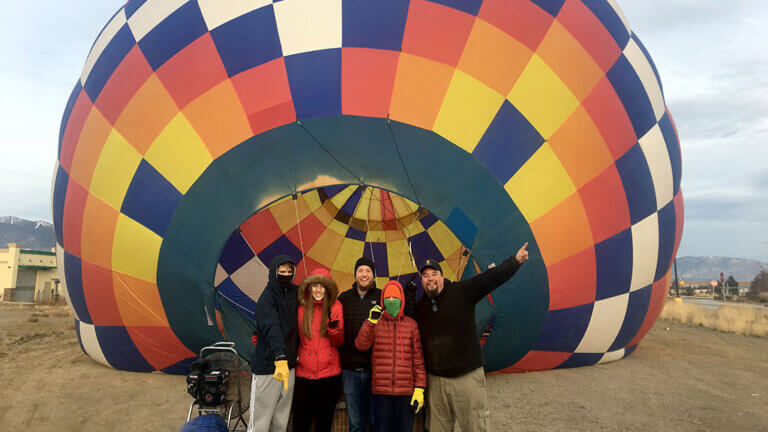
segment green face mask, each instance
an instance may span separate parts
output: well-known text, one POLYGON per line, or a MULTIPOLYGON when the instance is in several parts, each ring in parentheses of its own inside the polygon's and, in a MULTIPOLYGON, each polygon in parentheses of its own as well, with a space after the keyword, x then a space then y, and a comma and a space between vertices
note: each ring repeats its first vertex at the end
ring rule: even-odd
POLYGON ((383 301, 384 307, 387 313, 392 317, 397 317, 400 311, 401 305, 401 300, 397 298, 385 298, 383 301))

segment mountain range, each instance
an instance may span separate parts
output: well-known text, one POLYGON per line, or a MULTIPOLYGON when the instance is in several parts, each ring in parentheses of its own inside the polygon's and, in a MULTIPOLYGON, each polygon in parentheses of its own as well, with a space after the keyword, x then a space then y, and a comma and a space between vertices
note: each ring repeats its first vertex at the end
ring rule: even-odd
POLYGON ((7 243, 21 243, 23 248, 27 249, 44 250, 49 250, 54 247, 56 242, 53 225, 49 222, 43 221, 31 221, 12 216, 2 216, 0 219, 0 248, 7 248, 7 243))
POLYGON ((677 257, 677 263, 678 277, 683 280, 690 281, 698 281, 719 280, 721 271, 726 279, 731 274, 738 281, 752 281, 761 270, 768 270, 768 263, 754 260, 726 257, 704 256, 697 257, 689 256, 677 257))
MULTIPOLYGON (((694 281, 705 281, 719 278, 719 273, 723 272, 726 278, 732 274, 737 281, 751 281, 762 270, 768 270, 768 263, 746 259, 726 257, 702 256, 698 257, 686 256, 677 258, 678 276, 681 280, 694 281)), ((23 247, 29 249, 48 250, 55 246, 55 236, 52 223, 44 221, 31 221, 12 216, 2 216, 0 220, 0 248, 6 248, 8 243, 21 243, 23 247)))

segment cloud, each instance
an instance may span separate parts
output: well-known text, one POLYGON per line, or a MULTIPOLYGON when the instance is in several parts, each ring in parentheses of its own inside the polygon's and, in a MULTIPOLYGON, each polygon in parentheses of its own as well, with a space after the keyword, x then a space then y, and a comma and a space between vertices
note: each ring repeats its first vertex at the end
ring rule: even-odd
POLYGON ((70 93, 80 73, 92 43, 109 18, 125 2, 113 1, 68 3, 56 1, 35 1, 31 2, 15 2, 0 15, 0 81, 3 93, 0 99, 0 118, 5 119, 0 132, 0 172, 3 172, 4 184, 0 191, 2 213, 32 219, 51 220, 50 186, 58 141, 61 118, 70 93))
MULTIPOLYGON (((768 167, 758 170, 753 176, 752 182, 755 193, 758 197, 768 199, 768 167)), ((768 200, 766 200, 766 207, 768 207, 768 200)))
MULTIPOLYGON (((681 249, 692 255, 723 255, 741 250, 740 243, 752 241, 756 232, 768 232, 768 161, 768 50, 763 46, 768 37, 768 11, 764 0, 740 0, 735 2, 688 0, 619 0, 630 25, 649 51, 661 75, 666 101, 678 128, 681 141, 683 164, 682 186, 686 204, 686 228, 681 249)), ((49 1, 16 2, 0 18, 0 81, 3 86, 3 96, 0 100, 0 115, 5 121, 0 131, 0 169, 9 180, 8 187, 0 189, 0 201, 4 212, 31 219, 50 219, 50 184, 62 112, 92 43, 103 26, 124 2, 88 0, 77 3, 49 1)), ((768 262, 768 245, 749 249, 751 256, 768 262)))
POLYGON ((639 35, 648 34, 668 34, 675 31, 689 31, 690 29, 704 26, 715 27, 719 24, 731 22, 746 8, 751 4, 757 4, 760 0, 742 0, 738 2, 702 2, 698 0, 646 0, 642 1, 621 1, 620 6, 633 30, 638 30, 639 35))
POLYGON ((682 242, 677 256, 723 256, 745 258, 768 262, 768 234, 768 223, 761 226, 738 224, 720 224, 693 222, 687 222, 683 234, 682 242))
POLYGON ((768 11, 763 0, 743 0, 736 2, 703 2, 696 0, 648 0, 640 2, 625 1, 621 5, 632 29, 640 37, 652 56, 662 80, 666 102, 675 121, 681 142, 683 168, 682 187, 685 200, 685 228, 680 252, 692 255, 718 255, 747 256, 768 262, 768 247, 755 240, 762 233, 768 233, 768 137, 768 54, 763 41, 768 40, 768 11))
POLYGON ((669 108, 676 120, 681 138, 687 140, 726 138, 741 134, 752 136, 756 129, 761 132, 761 122, 768 118, 768 62, 739 62, 713 73, 713 83, 708 89, 686 97, 679 97, 669 101, 669 108))
POLYGON ((756 194, 729 195, 727 190, 715 190, 710 194, 685 198, 685 208, 686 222, 705 222, 720 223, 732 225, 764 225, 768 219, 768 195, 760 196, 756 194))

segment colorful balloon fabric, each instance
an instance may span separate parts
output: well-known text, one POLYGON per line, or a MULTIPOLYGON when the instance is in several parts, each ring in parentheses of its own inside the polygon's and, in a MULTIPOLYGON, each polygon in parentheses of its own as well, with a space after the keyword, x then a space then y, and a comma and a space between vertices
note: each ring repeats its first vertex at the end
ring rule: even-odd
POLYGON ((412 201, 384 190, 369 186, 349 185, 337 185, 310 190, 296 197, 288 196, 260 211, 239 226, 224 246, 215 275, 215 285, 221 294, 234 303, 242 312, 254 320, 255 301, 264 289, 268 276, 267 265, 275 255, 288 254, 298 263, 295 279, 300 281, 315 268, 327 268, 338 285, 348 289, 354 282, 354 264, 363 255, 375 261, 374 271, 378 286, 383 286, 392 277, 403 281, 416 280, 417 270, 412 257, 417 256, 433 257, 442 262, 446 278, 455 279, 470 261, 468 251, 445 224, 412 201))
POLYGON ((681 161, 679 143, 655 65, 613 0, 285 0, 281 1, 131 0, 117 11, 97 37, 63 114, 53 188, 53 211, 60 271, 83 350, 95 360, 120 370, 184 372, 201 347, 248 330, 233 324, 233 313, 252 323, 253 305, 266 281, 266 265, 275 254, 286 253, 298 260, 297 279, 318 266, 326 267, 344 290, 351 286, 354 261, 362 255, 374 258, 377 281, 412 279, 417 261, 439 259, 448 278, 468 278, 515 253, 526 240, 532 257, 513 278, 476 306, 487 371, 511 372, 589 365, 619 359, 631 353, 657 319, 668 288, 670 265, 682 235, 681 161))

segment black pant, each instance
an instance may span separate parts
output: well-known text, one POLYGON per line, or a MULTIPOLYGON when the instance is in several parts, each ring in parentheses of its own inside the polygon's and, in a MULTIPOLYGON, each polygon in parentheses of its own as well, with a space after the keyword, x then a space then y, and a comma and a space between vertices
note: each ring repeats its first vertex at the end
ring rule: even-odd
POLYGON ((371 399, 372 409, 372 432, 410 432, 413 428, 414 415, 410 405, 411 396, 400 396, 373 394, 371 399))
POLYGON ((315 421, 315 432, 330 432, 332 425, 333 417, 342 384, 341 375, 314 380, 296 377, 293 399, 293 432, 300 432, 309 431, 313 418, 315 421))

